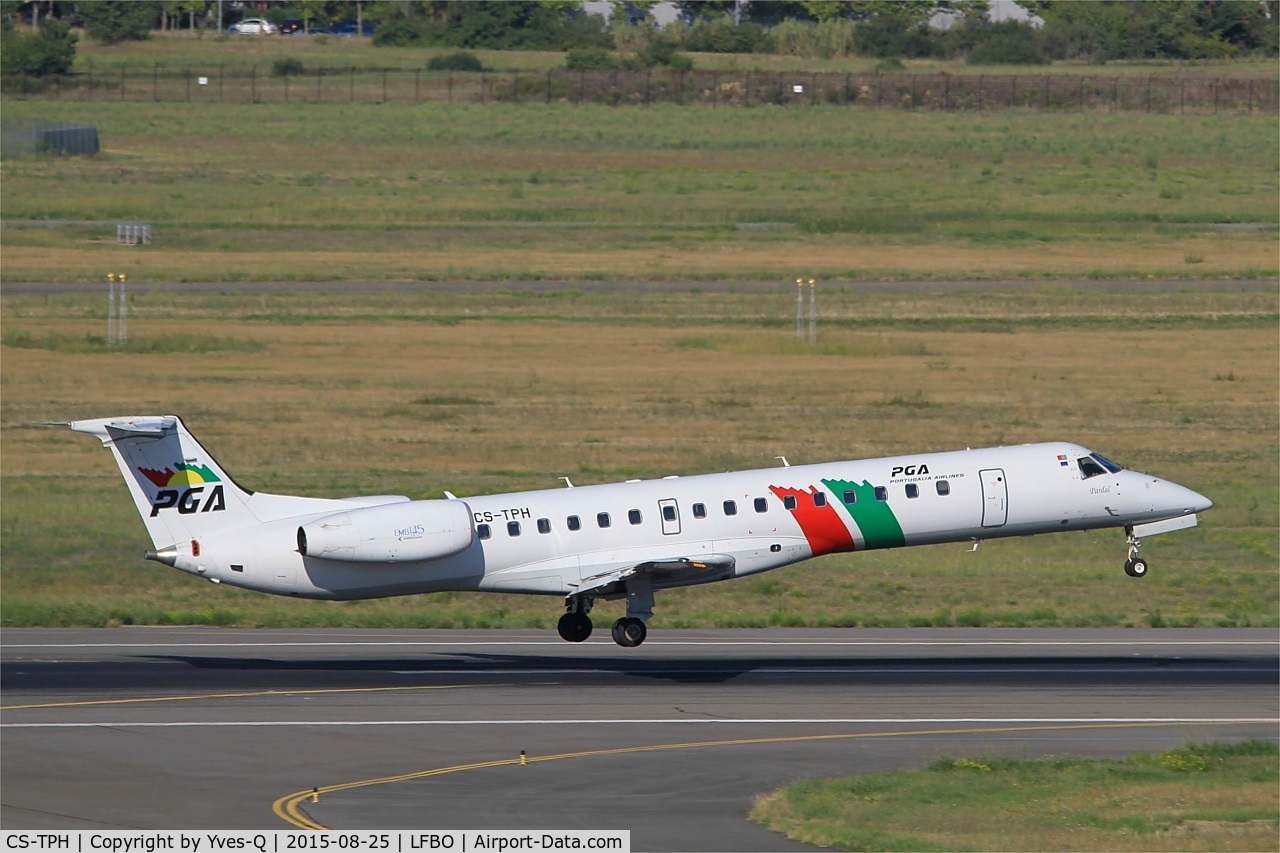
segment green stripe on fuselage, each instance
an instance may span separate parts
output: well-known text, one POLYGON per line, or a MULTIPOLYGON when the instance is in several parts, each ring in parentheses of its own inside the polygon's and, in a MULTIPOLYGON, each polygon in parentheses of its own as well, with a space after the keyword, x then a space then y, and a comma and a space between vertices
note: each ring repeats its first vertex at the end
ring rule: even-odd
POLYGON ((864 539, 866 549, 886 548, 905 545, 903 530, 887 502, 876 500, 873 486, 865 479, 861 484, 848 481, 823 479, 823 484, 832 491, 856 524, 864 539), (855 501, 851 503, 844 500, 846 490, 854 493, 855 501))

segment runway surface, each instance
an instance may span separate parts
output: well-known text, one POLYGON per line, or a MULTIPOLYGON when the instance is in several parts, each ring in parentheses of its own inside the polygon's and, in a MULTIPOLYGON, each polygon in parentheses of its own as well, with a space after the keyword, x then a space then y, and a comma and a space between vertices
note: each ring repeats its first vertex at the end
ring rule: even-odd
POLYGON ((1136 749, 1161 750, 1192 740, 1278 738, 1280 649, 1275 630, 886 630, 654 631, 639 649, 621 649, 604 637, 578 645, 561 642, 552 631, 241 630, 209 628, 5 629, 0 670, 0 824, 6 829, 134 828, 277 829, 304 826, 344 829, 630 829, 635 850, 807 850, 746 820, 753 797, 796 779, 924 766, 941 755, 1120 756, 1136 749))

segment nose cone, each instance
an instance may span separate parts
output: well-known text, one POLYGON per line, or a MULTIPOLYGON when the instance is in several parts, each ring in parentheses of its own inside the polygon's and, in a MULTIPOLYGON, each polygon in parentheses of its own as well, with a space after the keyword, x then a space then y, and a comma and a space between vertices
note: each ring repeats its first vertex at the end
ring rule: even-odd
POLYGON ((1188 494, 1194 502, 1193 507, 1196 512, 1201 512, 1212 508, 1213 502, 1206 497, 1194 491, 1187 489, 1188 494))
POLYGON ((1214 504, 1210 499, 1190 489, 1174 483, 1165 482, 1165 501, 1169 508, 1179 510, 1184 514, 1203 512, 1211 508, 1214 504))

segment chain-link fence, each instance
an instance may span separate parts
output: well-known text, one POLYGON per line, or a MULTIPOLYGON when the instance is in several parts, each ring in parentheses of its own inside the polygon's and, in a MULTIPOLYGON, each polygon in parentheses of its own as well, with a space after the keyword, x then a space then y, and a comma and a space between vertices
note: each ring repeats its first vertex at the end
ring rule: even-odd
POLYGON ((40 90, 22 98, 210 103, 558 102, 621 105, 668 103, 709 106, 815 105, 819 104, 950 110, 994 110, 1012 108, 1089 111, 1138 111, 1199 114, 1242 113, 1278 114, 1280 83, 1277 79, 1037 74, 990 75, 768 72, 752 71, 574 71, 563 69, 525 73, 491 73, 429 72, 422 69, 318 68, 277 76, 270 67, 236 66, 177 68, 157 65, 152 68, 123 68, 111 72, 89 71, 24 86, 40 90))
POLYGON ((6 117, 0 120, 0 155, 8 157, 39 152, 46 152, 62 154, 96 154, 99 150, 98 127, 63 122, 35 119, 10 119, 6 117))

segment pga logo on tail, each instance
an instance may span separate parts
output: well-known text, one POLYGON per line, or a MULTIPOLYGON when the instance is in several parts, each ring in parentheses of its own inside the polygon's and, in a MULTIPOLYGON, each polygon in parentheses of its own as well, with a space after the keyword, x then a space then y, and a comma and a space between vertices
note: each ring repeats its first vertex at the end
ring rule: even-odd
POLYGON ((138 472, 159 489, 151 505, 151 517, 156 517, 162 509, 177 508, 180 514, 190 514, 226 510, 224 491, 219 479, 208 466, 177 462, 173 467, 160 470, 139 467, 138 472), (207 484, 216 484, 206 497, 204 491, 207 484))

